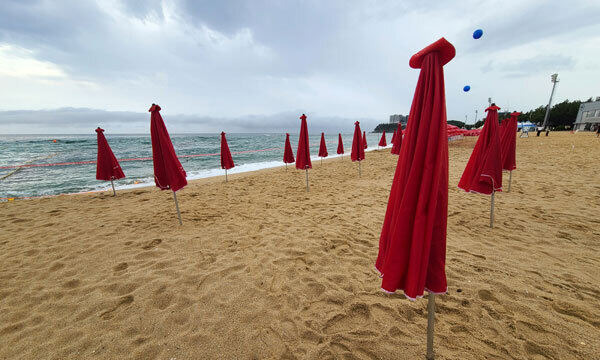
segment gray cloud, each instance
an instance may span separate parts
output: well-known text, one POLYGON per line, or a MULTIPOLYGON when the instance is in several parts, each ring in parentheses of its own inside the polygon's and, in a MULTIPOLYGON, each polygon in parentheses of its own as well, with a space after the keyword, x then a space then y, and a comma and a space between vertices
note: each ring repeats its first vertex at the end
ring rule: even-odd
MULTIPOLYGON (((34 129, 36 134, 77 134, 92 133, 98 125, 111 133, 149 133, 150 113, 115 111, 110 111, 82 108, 63 108, 53 110, 32 110, 0 111, 0 128, 5 133, 19 134, 24 127, 34 129)), ((297 133, 299 129, 301 111, 280 113, 268 115, 251 115, 239 118, 225 118, 191 115, 173 114, 163 109, 161 113, 168 129, 172 133, 216 133, 222 131, 237 133, 243 132, 258 133, 297 133)), ((308 113, 309 133, 319 133, 323 131, 330 133, 352 133, 354 122, 358 120, 366 132, 371 130, 380 122, 370 119, 352 119, 329 116, 313 115, 308 113)))
MULTIPOLYGON (((541 102, 537 92, 547 84, 519 86, 525 76, 546 78, 545 72, 560 70, 563 78, 575 84, 600 73, 587 59, 597 58, 599 50, 593 44, 599 40, 599 4, 583 0, 549 5, 544 1, 470 1, 451 4, 416 1, 301 0, 281 1, 255 0, 222 1, 164 0, 115 0, 111 1, 69 0, 58 2, 39 0, 5 0, 0 3, 0 61, 34 61, 54 67, 65 76, 51 79, 42 75, 17 76, 0 72, 2 110, 73 107, 142 112, 155 100, 200 128, 198 119, 213 118, 243 128, 245 123, 235 123, 247 114, 292 114, 296 119, 295 109, 321 115, 319 126, 326 127, 331 118, 367 118, 385 121, 390 113, 408 113, 418 72, 407 65, 411 55, 443 35, 457 47, 457 57, 445 67, 448 117, 461 119, 476 108, 483 108, 488 96, 503 98, 520 107, 537 107, 541 102), (484 28, 484 37, 476 42, 470 36, 476 27, 484 28), (467 95, 460 89, 470 83, 473 90, 467 95)), ((562 86, 559 96, 576 98, 595 90, 562 86)), ((8 126, 5 118, 0 118, 1 132, 8 126)), ((27 132, 23 124, 19 132, 27 132)))

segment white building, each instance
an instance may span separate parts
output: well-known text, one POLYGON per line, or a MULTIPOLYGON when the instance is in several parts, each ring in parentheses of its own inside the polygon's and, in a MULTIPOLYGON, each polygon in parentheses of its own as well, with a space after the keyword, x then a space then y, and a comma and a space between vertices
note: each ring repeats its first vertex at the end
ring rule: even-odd
POLYGON ((576 118, 573 129, 576 130, 594 130, 596 126, 600 126, 600 98, 596 98, 596 101, 592 102, 582 103, 580 106, 579 111, 576 118))

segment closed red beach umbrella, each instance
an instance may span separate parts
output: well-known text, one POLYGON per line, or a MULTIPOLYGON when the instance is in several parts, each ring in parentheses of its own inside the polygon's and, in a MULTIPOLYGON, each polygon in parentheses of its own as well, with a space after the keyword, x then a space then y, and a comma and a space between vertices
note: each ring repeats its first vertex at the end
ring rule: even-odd
POLYGON ((308 169, 312 168, 312 165, 310 157, 309 140, 308 132, 307 127, 307 118, 305 114, 302 114, 301 118, 301 127, 299 136, 298 147, 296 157, 296 168, 300 170, 306 170, 306 177, 307 191, 309 191, 308 174, 308 169))
POLYGON ((359 161, 364 160, 365 156, 364 151, 363 141, 362 139, 360 126, 358 121, 355 122, 355 129, 354 134, 351 151, 351 161, 359 161))
POLYGON ((498 118, 498 111, 500 108, 494 104, 486 109, 487 113, 487 117, 484 125, 470 158, 459 182, 458 187, 468 192, 472 192, 489 195, 496 191, 502 191, 502 162, 500 144, 498 118))
MULTIPOLYGON (((322 132, 321 137, 319 151, 318 156, 322 158, 328 156, 328 153, 324 136, 324 132, 323 134, 322 132)), ((322 162, 322 159, 321 160, 322 162)))
POLYGON ((344 153, 344 148, 342 139, 341 134, 340 132, 338 135, 338 141, 337 154, 339 154, 343 155, 344 153))
POLYGON ((391 141, 392 144, 394 144, 396 136, 396 130, 394 130, 393 135, 391 141))
POLYGON ((113 195, 116 195, 113 180, 124 178, 125 176, 103 133, 105 131, 99 127, 95 130, 97 134, 97 145, 98 149, 97 158, 97 166, 96 179, 99 180, 110 181, 113 189, 113 195))
POLYGON ((378 145, 383 147, 387 146, 386 135, 384 130, 383 132, 380 140, 378 144, 378 145))
POLYGON ((506 120, 503 130, 500 135, 500 142, 502 158, 502 169, 510 172, 507 192, 510 192, 512 177, 512 170, 516 169, 516 140, 518 116, 522 113, 514 112, 509 115, 511 115, 510 119, 506 120))
POLYGON ((502 156, 502 169, 509 171, 516 169, 516 140, 517 128, 518 116, 522 113, 516 112, 511 113, 511 117, 503 122, 504 126, 503 130, 500 135, 501 152, 502 156))
POLYGON ((490 216, 490 227, 493 227, 494 195, 496 191, 502 191, 502 158, 499 133, 498 114, 499 107, 493 104, 486 109, 487 115, 485 123, 457 187, 469 192, 492 195, 491 199, 490 216))
POLYGON ((362 135, 363 145, 364 149, 367 149, 367 146, 366 133, 364 130, 362 135))
MULTIPOLYGON (((433 359, 433 348, 434 294, 443 294, 447 292, 445 268, 448 191, 448 151, 443 66, 455 56, 455 49, 449 42, 442 38, 412 56, 409 63, 411 67, 421 69, 411 107, 402 151, 398 161, 392 185, 379 243, 379 252, 376 262, 376 268, 380 271, 382 279, 382 289, 388 292, 403 290, 407 298, 414 299, 423 295, 425 290, 429 291, 428 320, 428 344, 427 359, 433 359)), ((399 142, 401 134, 395 139, 399 142)))
POLYGON ((294 156, 289 138, 289 133, 286 133, 286 137, 284 151, 283 161, 286 165, 286 170, 287 168, 287 164, 290 163, 294 163, 295 161, 294 156))
POLYGON ((176 154, 169 135, 163 120, 160 114, 161 107, 153 103, 149 111, 151 114, 151 136, 153 156, 154 176, 156 186, 163 190, 171 189, 173 192, 180 224, 182 224, 177 200, 175 192, 187 185, 186 174, 176 154))
POLYGON ((227 170, 232 168, 235 166, 233 161, 227 141, 226 137, 224 132, 221 132, 221 149, 220 154, 221 164, 221 168, 225 170, 225 171, 226 183, 227 181, 227 170))
POLYGON ((358 120, 355 123, 355 129, 354 134, 351 151, 351 159, 354 163, 354 161, 359 161, 358 166, 359 178, 361 175, 361 161, 365 159, 364 145, 363 138, 361 135, 361 131, 360 126, 358 120))
POLYGON ((391 151, 392 154, 399 155, 401 149, 403 136, 402 127, 400 123, 399 122, 397 130, 395 132, 395 136, 393 144, 391 151))

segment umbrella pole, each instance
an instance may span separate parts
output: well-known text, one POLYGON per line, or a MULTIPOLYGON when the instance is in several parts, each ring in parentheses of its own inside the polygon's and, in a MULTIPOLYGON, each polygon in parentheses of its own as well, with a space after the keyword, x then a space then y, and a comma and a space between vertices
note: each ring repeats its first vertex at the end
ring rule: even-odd
POLYGON ((359 159, 358 164, 359 177, 361 177, 361 162, 359 159))
POLYGON ((427 309, 428 313, 427 334, 427 347, 426 360, 434 360, 434 356, 433 341, 434 337, 435 303, 435 294, 429 292, 428 299, 428 304, 427 309))
POLYGON ((111 184, 113 192, 113 196, 116 196, 116 193, 113 180, 111 177, 111 184))
POLYGON ((490 217, 490 228, 493 228, 494 218, 494 203, 495 195, 495 191, 494 189, 491 195, 491 200, 490 217))
POLYGON ((288 165, 289 164, 285 163, 286 171, 288 170, 288 165))
POLYGON ((323 158, 321 156, 320 163, 322 166, 322 162, 323 158))
POLYGON ((225 169, 225 171, 226 183, 228 181, 227 178, 227 169, 225 169))
POLYGON ((308 172, 308 168, 305 169, 306 173, 306 189, 308 193, 309 191, 309 185, 308 172))
POLYGON ((507 192, 510 192, 511 185, 512 175, 512 169, 509 173, 509 183, 507 192))
POLYGON ((174 201, 175 201, 176 209, 178 217, 178 219, 181 226, 182 224, 182 222, 179 208, 178 203, 177 196, 176 198, 176 193, 177 192, 173 191, 174 201))

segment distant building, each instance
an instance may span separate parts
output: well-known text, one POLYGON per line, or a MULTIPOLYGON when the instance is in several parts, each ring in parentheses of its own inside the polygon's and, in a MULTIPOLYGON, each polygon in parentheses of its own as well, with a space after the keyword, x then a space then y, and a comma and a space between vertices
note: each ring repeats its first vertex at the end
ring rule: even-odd
POLYGON ((392 115, 390 115, 389 119, 389 123, 400 123, 404 125, 406 125, 408 118, 408 116, 407 116, 396 114, 392 115))
POLYGON ((594 130, 598 126, 600 126, 600 98, 596 98, 596 101, 592 102, 582 103, 580 106, 579 111, 576 118, 573 129, 576 130, 594 130))

